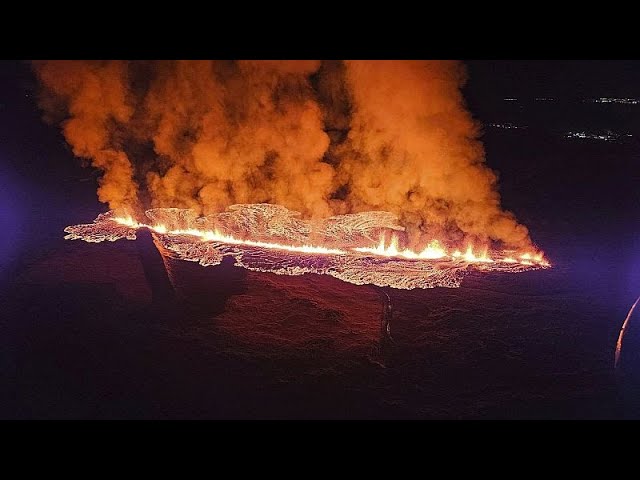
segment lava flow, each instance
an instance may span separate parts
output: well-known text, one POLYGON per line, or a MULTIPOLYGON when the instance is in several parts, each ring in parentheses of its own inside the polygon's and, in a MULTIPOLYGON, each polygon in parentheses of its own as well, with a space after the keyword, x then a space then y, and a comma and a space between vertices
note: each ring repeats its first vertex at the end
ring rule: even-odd
POLYGON ((342 255, 348 253, 343 250, 318 246, 306 245, 300 246, 249 240, 242 240, 230 235, 223 234, 217 231, 205 230, 201 230, 193 228, 168 230, 165 225, 149 225, 138 223, 130 217, 115 217, 112 221, 135 229, 142 228, 148 228, 157 233, 165 235, 185 235, 195 237, 204 242, 218 242, 235 245, 241 245, 294 252, 316 254, 327 254, 342 255))
POLYGON ((386 212, 369 212, 331 217, 321 221, 308 221, 297 218, 298 214, 281 206, 266 204, 233 205, 227 212, 200 218, 189 209, 153 209, 145 212, 151 221, 147 224, 138 222, 130 217, 118 217, 112 212, 102 214, 91 224, 66 227, 67 239, 79 239, 90 242, 113 241, 123 238, 134 240, 136 229, 149 228, 167 254, 178 259, 197 262, 204 266, 218 265, 224 256, 232 256, 237 266, 252 270, 299 276, 305 273, 327 274, 354 284, 370 284, 404 289, 459 286, 464 274, 473 269, 484 271, 518 272, 550 267, 542 253, 523 252, 518 255, 496 251, 489 253, 487 249, 475 251, 469 244, 463 254, 459 249, 449 253, 441 241, 433 240, 419 252, 400 248, 398 233, 403 230, 395 221, 395 216, 386 212), (389 245, 385 241, 385 233, 393 231, 389 245))

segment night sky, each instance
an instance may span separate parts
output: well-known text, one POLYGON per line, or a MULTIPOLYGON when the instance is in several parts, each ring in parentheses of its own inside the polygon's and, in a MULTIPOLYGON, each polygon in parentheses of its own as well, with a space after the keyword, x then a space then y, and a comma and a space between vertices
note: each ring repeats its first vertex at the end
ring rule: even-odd
POLYGON ((469 80, 467 93, 473 101, 487 105, 506 97, 554 97, 570 100, 601 96, 637 98, 640 93, 640 67, 637 60, 516 60, 512 61, 502 60, 468 60, 469 80))

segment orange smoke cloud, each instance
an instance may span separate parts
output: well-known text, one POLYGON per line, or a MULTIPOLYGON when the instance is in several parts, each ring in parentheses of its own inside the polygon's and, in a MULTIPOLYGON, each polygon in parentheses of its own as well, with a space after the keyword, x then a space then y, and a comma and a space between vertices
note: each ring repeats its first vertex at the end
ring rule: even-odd
POLYGON ((55 105, 55 100, 62 100, 66 105, 68 117, 62 124, 65 137, 73 149, 75 155, 83 158, 90 159, 93 165, 104 172, 98 191, 100 201, 108 203, 114 209, 124 209, 137 203, 137 186, 133 179, 133 167, 126 154, 118 145, 118 140, 115 136, 114 126, 127 123, 133 113, 133 108, 127 103, 127 89, 126 66, 120 62, 101 62, 46 61, 33 63, 42 82, 46 87, 45 95, 49 96, 43 100, 43 106, 51 108, 55 105))
POLYGON ((47 61, 33 63, 43 87, 41 105, 48 116, 64 113, 63 131, 75 154, 103 171, 98 196, 113 209, 160 207, 190 208, 204 214, 221 211, 233 203, 276 203, 312 218, 371 210, 386 210, 399 215, 413 242, 432 234, 502 241, 515 247, 530 244, 526 227, 518 224, 512 214, 501 209, 496 176, 484 163, 483 145, 478 141, 478 128, 465 107, 460 89, 464 81, 464 69, 458 62, 394 61, 175 61, 134 62, 47 61))
POLYGON ((444 61, 348 61, 346 65, 346 80, 353 99, 353 109, 350 132, 341 153, 344 160, 339 165, 340 180, 350 187, 350 209, 388 209, 401 215, 402 222, 416 238, 416 233, 456 228, 464 233, 484 240, 493 239, 516 245, 530 243, 526 227, 518 224, 512 214, 501 210, 496 176, 484 163, 483 145, 478 141, 478 127, 465 107, 460 89, 465 78, 461 63, 444 61))

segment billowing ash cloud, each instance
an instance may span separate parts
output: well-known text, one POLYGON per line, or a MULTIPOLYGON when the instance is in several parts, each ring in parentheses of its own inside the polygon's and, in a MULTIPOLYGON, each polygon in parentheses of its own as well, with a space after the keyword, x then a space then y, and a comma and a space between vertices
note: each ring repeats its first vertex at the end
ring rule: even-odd
POLYGON ((465 108, 460 89, 465 77, 461 63, 444 61, 40 61, 32 63, 42 84, 41 105, 48 119, 61 119, 64 134, 77 156, 88 159, 103 172, 98 193, 99 199, 117 211, 140 211, 149 207, 191 208, 205 214, 222 211, 232 203, 278 203, 311 218, 370 210, 386 210, 399 215, 413 245, 433 236, 455 240, 498 240, 512 246, 529 246, 527 228, 518 224, 512 214, 501 209, 496 176, 485 164, 477 126, 465 108))
POLYGON ((68 114, 62 124, 64 135, 78 157, 90 159, 94 166, 104 171, 98 191, 100 201, 109 203, 112 208, 120 209, 137 203, 137 187, 133 179, 133 166, 120 144, 115 131, 116 126, 127 124, 135 111, 128 100, 127 65, 119 62, 89 63, 70 61, 54 62, 33 62, 46 91, 41 100, 41 104, 50 119, 56 118, 62 105, 68 114))

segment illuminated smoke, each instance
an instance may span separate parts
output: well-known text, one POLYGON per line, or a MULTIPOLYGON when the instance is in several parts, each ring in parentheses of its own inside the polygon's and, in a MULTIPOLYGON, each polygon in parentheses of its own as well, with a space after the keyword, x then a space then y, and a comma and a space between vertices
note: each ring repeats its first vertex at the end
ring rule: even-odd
POLYGON ((322 116, 308 78, 319 68, 319 62, 274 62, 244 61, 240 62, 178 62, 173 66, 161 65, 164 74, 155 77, 143 105, 152 120, 151 129, 155 152, 167 162, 167 170, 154 169, 147 174, 148 186, 152 194, 152 205, 157 207, 172 206, 195 208, 205 213, 224 210, 226 206, 237 203, 266 202, 285 205, 306 215, 326 215, 330 212, 327 200, 332 190, 333 168, 321 161, 330 141, 323 129, 322 116))
POLYGON ((428 232, 430 237, 457 230, 482 240, 493 239, 517 246, 529 244, 527 228, 518 224, 512 214, 501 210, 496 176, 484 163, 483 145, 478 141, 478 127, 465 107, 460 89, 466 77, 462 65, 456 62, 434 61, 348 61, 346 65, 346 80, 353 98, 353 110, 348 140, 344 143, 339 170, 341 180, 348 186, 350 193, 347 198, 350 210, 387 209, 397 213, 414 238, 421 232, 428 232))
POLYGON ((460 89, 464 80, 464 69, 458 62, 396 61, 168 61, 134 62, 116 61, 33 62, 42 86, 41 105, 49 118, 63 117, 63 133, 76 154, 103 171, 98 196, 113 209, 140 212, 149 207, 189 208, 204 214, 220 212, 231 204, 264 202, 283 205, 307 218, 325 218, 330 215, 382 210, 396 213, 407 230, 409 243, 426 245, 432 237, 485 242, 496 240, 518 247, 530 245, 527 229, 501 209, 495 174, 485 166, 482 144, 478 140, 478 127, 465 108, 460 89))
POLYGON ((133 166, 120 145, 116 127, 127 123, 134 111, 128 100, 126 65, 115 61, 101 62, 48 61, 33 63, 47 91, 41 100, 42 107, 53 116, 57 113, 60 101, 64 103, 69 116, 61 123, 64 135, 76 156, 91 160, 92 164, 104 172, 98 190, 98 197, 101 202, 109 203, 110 207, 117 210, 125 209, 137 204, 137 186, 133 179, 133 166))

